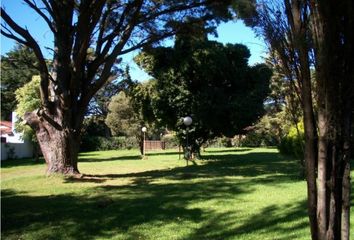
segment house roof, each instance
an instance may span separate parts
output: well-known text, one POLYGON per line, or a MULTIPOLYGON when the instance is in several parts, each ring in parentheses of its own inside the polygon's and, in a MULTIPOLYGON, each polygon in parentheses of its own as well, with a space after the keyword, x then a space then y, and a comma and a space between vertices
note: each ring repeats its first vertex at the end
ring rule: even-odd
POLYGON ((12 128, 12 122, 8 121, 0 121, 0 129, 1 135, 13 135, 12 128))

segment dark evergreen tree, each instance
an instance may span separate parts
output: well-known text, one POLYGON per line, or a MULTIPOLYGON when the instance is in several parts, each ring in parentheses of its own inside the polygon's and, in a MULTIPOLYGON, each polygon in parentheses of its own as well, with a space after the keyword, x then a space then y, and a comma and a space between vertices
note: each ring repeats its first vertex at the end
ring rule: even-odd
POLYGON ((35 55, 33 51, 29 48, 21 45, 17 45, 13 50, 9 52, 4 56, 1 57, 1 92, 0 90, 1 97, 1 120, 11 120, 11 114, 16 108, 17 103, 15 95, 15 91, 24 85, 32 80, 32 76, 39 75, 37 60, 35 55))
POLYGON ((246 46, 239 44, 229 44, 225 46, 215 41, 208 41, 202 27, 188 25, 192 28, 186 28, 186 34, 181 34, 177 36, 174 47, 145 48, 142 54, 136 59, 138 64, 155 78, 155 92, 150 100, 155 119, 168 128, 176 131, 182 144, 186 146, 186 128, 180 119, 186 116, 192 116, 193 122, 188 131, 189 141, 194 153, 199 154, 199 147, 206 141, 215 137, 224 135, 229 137, 242 132, 244 128, 256 121, 263 114, 263 103, 269 90, 268 87, 271 74, 270 68, 263 64, 248 66, 249 51, 246 46))

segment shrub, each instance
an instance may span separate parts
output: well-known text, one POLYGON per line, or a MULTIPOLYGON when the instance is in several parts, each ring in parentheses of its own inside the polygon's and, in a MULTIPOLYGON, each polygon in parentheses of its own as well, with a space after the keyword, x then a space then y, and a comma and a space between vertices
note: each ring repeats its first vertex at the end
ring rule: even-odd
POLYGON ((80 151, 97 151, 108 150, 127 149, 136 148, 138 147, 137 140, 133 137, 110 137, 92 136, 84 135, 80 146, 80 151))
POLYGON ((220 142, 223 147, 228 147, 226 148, 232 147, 232 142, 231 138, 226 137, 222 137, 220 140, 220 142))
POLYGON ((175 136, 177 135, 171 134, 167 134, 169 135, 164 135, 161 140, 161 141, 165 142, 165 147, 166 149, 170 149, 179 147, 179 142, 177 137, 175 136))
POLYGON ((261 139, 260 135, 255 132, 249 132, 245 137, 241 139, 240 144, 241 147, 260 147, 262 143, 262 139, 261 139))
POLYGON ((278 141, 277 140, 275 135, 271 133, 267 132, 262 132, 255 130, 257 131, 252 131, 246 134, 242 139, 238 140, 236 140, 235 144, 239 146, 246 147, 259 147, 272 146, 276 146, 278 141))
POLYGON ((124 148, 127 149, 138 148, 139 146, 139 144, 136 138, 137 137, 127 137, 125 138, 124 136, 124 148))
POLYGON ((299 134, 295 126, 291 127, 288 134, 284 137, 282 138, 280 143, 278 147, 280 153, 287 155, 295 156, 297 158, 301 159, 305 156, 304 155, 303 147, 305 143, 304 130, 304 126, 302 122, 297 124, 299 132, 299 134))

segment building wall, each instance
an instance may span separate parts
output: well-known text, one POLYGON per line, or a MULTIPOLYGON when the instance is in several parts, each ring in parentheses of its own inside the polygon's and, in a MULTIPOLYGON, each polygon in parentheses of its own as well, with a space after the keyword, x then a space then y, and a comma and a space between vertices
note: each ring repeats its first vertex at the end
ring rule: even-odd
POLYGON ((4 160, 10 159, 27 158, 32 158, 33 156, 33 152, 34 152, 32 144, 28 141, 25 140, 23 143, 1 143, 1 161, 4 160))
POLYGON ((15 126, 15 124, 18 118, 15 112, 13 112, 12 115, 12 131, 13 135, 11 136, 7 135, 1 136, 6 138, 6 143, 1 143, 1 158, 0 160, 15 159, 22 158, 32 158, 33 156, 34 150, 33 146, 31 142, 23 139, 23 134, 16 131, 15 126))

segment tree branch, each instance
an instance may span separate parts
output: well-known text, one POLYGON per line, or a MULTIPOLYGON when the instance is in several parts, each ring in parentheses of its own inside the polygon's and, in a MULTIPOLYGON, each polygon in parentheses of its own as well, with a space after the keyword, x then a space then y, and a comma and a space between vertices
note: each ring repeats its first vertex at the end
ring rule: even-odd
POLYGON ((180 5, 174 6, 168 9, 167 9, 157 12, 156 13, 141 19, 138 23, 138 24, 149 21, 155 19, 160 16, 175 12, 179 11, 190 10, 207 4, 207 1, 203 1, 205 2, 196 3, 189 5, 182 4, 180 5))
POLYGON ((148 38, 141 40, 141 42, 139 44, 135 45, 134 46, 121 51, 120 54, 122 55, 130 52, 141 48, 143 47, 159 41, 172 36, 175 35, 175 31, 170 31, 162 35, 156 36, 158 35, 148 37, 148 38))
POLYGON ((137 23, 138 17, 140 13, 141 8, 144 1, 142 0, 138 0, 134 2, 135 6, 133 7, 134 11, 132 15, 131 19, 122 35, 119 42, 113 49, 111 54, 105 58, 105 64, 102 71, 100 78, 94 83, 89 86, 89 90, 87 94, 90 99, 91 99, 94 94, 112 77, 111 74, 111 69, 116 60, 117 56, 121 53, 122 49, 130 37, 137 23))
POLYGON ((1 24, 1 26, 0 33, 6 37, 10 39, 12 39, 24 45, 28 44, 27 43, 26 41, 14 35, 5 25, 1 24), (5 29, 6 31, 3 30, 5 29))
MULTIPOLYGON (((89 1, 84 2, 79 6, 80 10, 80 14, 78 17, 78 21, 76 27, 76 32, 77 32, 73 48, 73 52, 74 74, 78 77, 72 79, 80 79, 80 81, 84 81, 85 78, 83 76, 84 72, 85 62, 87 58, 87 50, 89 46, 92 35, 91 35, 95 27, 99 21, 105 2, 104 0, 97 0, 92 3, 89 1)), ((71 81, 70 89, 72 94, 75 99, 78 93, 77 89, 81 84, 71 81)))
MULTIPOLYGON (((41 81, 40 85, 41 101, 44 106, 48 106, 49 96, 48 90, 49 80, 49 74, 47 66, 44 58, 40 48, 38 44, 27 30, 21 27, 16 23, 13 20, 1 6, 1 17, 5 22, 7 24, 18 34, 23 38, 26 40, 21 42, 20 38, 20 42, 29 47, 33 50, 38 60, 39 64, 40 73, 41 81)), ((16 39, 12 37, 12 39, 13 39, 17 41, 16 39)))
POLYGON ((46 9, 51 17, 52 15, 53 17, 53 11, 51 7, 47 1, 48 0, 41 0, 41 2, 45 5, 46 9))
POLYGON ((47 24, 51 31, 54 33, 56 32, 54 27, 51 21, 40 9, 35 2, 31 2, 30 0, 24 0, 25 3, 28 4, 30 8, 31 8, 39 14, 37 15, 40 15, 47 24))
POLYGON ((109 6, 108 4, 107 9, 103 14, 101 20, 99 24, 98 35, 97 39, 96 46, 95 54, 98 55, 100 54, 102 47, 103 41, 103 37, 107 27, 108 23, 108 17, 112 10, 111 9, 110 4, 109 6))

